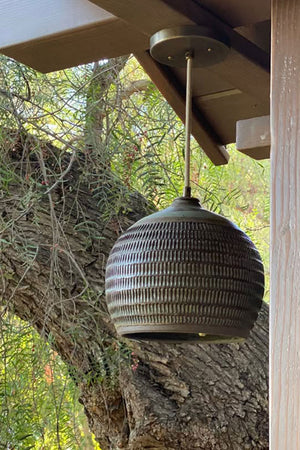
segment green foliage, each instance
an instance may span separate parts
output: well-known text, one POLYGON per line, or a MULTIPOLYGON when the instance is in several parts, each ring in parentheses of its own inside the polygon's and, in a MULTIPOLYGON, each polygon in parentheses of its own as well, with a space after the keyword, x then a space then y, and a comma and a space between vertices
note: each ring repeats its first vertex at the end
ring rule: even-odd
POLYGON ((51 348, 29 325, 7 313, 1 320, 0 351, 0 449, 41 449, 45 450, 66 449, 97 449, 98 447, 91 435, 87 432, 88 428, 82 407, 78 402, 79 392, 74 382, 70 379, 67 367, 60 358, 51 348))
MULTIPOLYGON (((135 191, 141 192, 155 208, 164 208, 183 192, 184 129, 181 122, 133 58, 100 62, 46 75, 40 74, 9 59, 0 56, 0 120, 3 125, 0 136, 0 199, 7 199, 15 183, 20 184, 19 197, 15 199, 16 218, 10 220, 0 214, 0 248, 15 245, 15 222, 19 216, 31 214, 31 220, 38 226, 40 218, 35 207, 46 195, 49 200, 53 231, 53 249, 65 239, 63 228, 71 214, 79 214, 74 231, 86 236, 86 249, 94 239, 100 242, 103 237, 99 231, 99 225, 85 218, 79 200, 74 201, 74 210, 56 212, 50 190, 57 185, 64 189, 77 189, 81 181, 85 181, 102 214, 104 224, 112 222, 123 211, 130 195, 135 191), (76 164, 80 167, 81 179, 68 185, 68 165, 76 164), (12 154, 23 163, 20 172, 16 171, 12 154), (11 231, 9 238, 1 233, 11 231)), ((51 349, 50 343, 45 343, 30 326, 9 315, 4 315, 1 322, 0 351, 0 449, 75 449, 97 448, 89 434, 82 409, 77 401, 79 393, 70 370, 51 349)), ((209 161, 196 142, 192 140, 192 187, 194 196, 199 197, 203 206, 228 217, 240 226, 257 245, 265 264, 267 279, 266 301, 268 300, 269 194, 269 161, 257 162, 237 152, 232 144, 229 149, 231 158, 227 166, 216 167, 209 161)), ((99 345, 94 353, 90 372, 84 375, 86 383, 104 383, 112 389, 117 385, 120 364, 129 364, 134 371, 138 362, 128 349, 116 341, 101 335, 99 329, 99 345)), ((25 270, 35 261, 36 249, 33 242, 27 242, 20 249, 25 270)), ((82 301, 98 304, 99 293, 87 285, 81 296, 82 301)), ((61 291, 62 279, 56 264, 52 264, 54 288, 61 291)), ((79 322, 77 327, 73 326, 74 340, 81 331, 79 322)), ((14 273, 4 273, 4 277, 14 277, 14 273)))

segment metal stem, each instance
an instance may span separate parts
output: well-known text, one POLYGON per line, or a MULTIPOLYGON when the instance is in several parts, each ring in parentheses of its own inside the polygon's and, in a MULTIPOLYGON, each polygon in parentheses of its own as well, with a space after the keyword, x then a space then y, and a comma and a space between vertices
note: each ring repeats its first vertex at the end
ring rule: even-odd
POLYGON ((190 160, 191 152, 190 148, 191 128, 191 121, 192 99, 192 89, 191 85, 192 77, 192 68, 193 56, 191 51, 186 54, 187 65, 186 86, 186 101, 185 124, 185 185, 184 189, 183 196, 189 198, 191 197, 190 174, 190 160))

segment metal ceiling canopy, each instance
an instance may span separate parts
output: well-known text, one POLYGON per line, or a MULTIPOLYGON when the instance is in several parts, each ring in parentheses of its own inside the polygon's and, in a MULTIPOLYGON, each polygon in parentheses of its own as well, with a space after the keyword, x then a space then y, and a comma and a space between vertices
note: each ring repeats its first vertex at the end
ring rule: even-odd
POLYGON ((150 38, 150 53, 153 58, 160 63, 166 65, 173 67, 186 67, 186 55, 189 49, 193 49, 193 67, 208 67, 219 63, 227 57, 230 49, 230 41, 227 35, 216 31, 210 28, 202 26, 181 26, 179 27, 164 29, 157 32, 150 38))

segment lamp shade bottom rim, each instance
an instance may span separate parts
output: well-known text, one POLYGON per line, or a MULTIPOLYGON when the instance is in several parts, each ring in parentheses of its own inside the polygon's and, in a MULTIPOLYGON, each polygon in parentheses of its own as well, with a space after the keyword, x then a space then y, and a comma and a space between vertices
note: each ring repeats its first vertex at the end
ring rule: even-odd
POLYGON ((151 341, 171 343, 196 343, 200 344, 205 343, 241 343, 249 336, 249 330, 232 328, 220 327, 199 326, 196 330, 194 326, 190 328, 181 324, 169 326, 155 325, 139 326, 116 327, 119 334, 126 338, 141 341, 151 341))

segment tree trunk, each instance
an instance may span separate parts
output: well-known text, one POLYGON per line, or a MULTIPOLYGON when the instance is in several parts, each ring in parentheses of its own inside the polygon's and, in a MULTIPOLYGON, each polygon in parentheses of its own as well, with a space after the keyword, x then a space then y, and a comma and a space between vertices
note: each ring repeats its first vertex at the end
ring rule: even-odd
POLYGON ((119 74, 126 64, 128 57, 119 57, 108 60, 106 64, 94 63, 90 82, 89 82, 86 101, 85 120, 85 145, 89 152, 93 154, 93 157, 97 156, 99 160, 98 163, 102 169, 110 168, 110 156, 107 152, 108 144, 106 141, 110 135, 109 127, 113 125, 108 123, 110 115, 110 110, 117 110, 118 105, 122 98, 119 91, 120 87, 118 81, 119 74), (116 94, 113 99, 109 99, 109 89, 113 84, 116 89, 116 94))
MULTIPOLYGON (((0 290, 3 305, 34 325, 42 336, 50 336, 56 350, 70 367, 70 372, 81 388, 81 397, 91 428, 103 449, 180 449, 184 450, 203 449, 268 449, 268 402, 267 398, 268 358, 268 309, 265 304, 255 328, 246 344, 216 345, 166 345, 155 343, 141 344, 119 339, 116 335, 107 313, 104 297, 104 280, 106 260, 110 249, 120 232, 148 211, 147 203, 140 195, 127 193, 127 203, 104 219, 94 188, 97 178, 89 173, 86 177, 87 167, 83 154, 76 158, 67 176, 51 189, 51 174, 46 186, 41 184, 40 157, 15 151, 8 165, 14 168, 14 177, 9 183, 8 191, 0 196, 1 221, 0 290)), ((46 146, 42 152, 47 167, 51 167, 52 174, 61 167, 53 156, 54 150, 46 146)))

